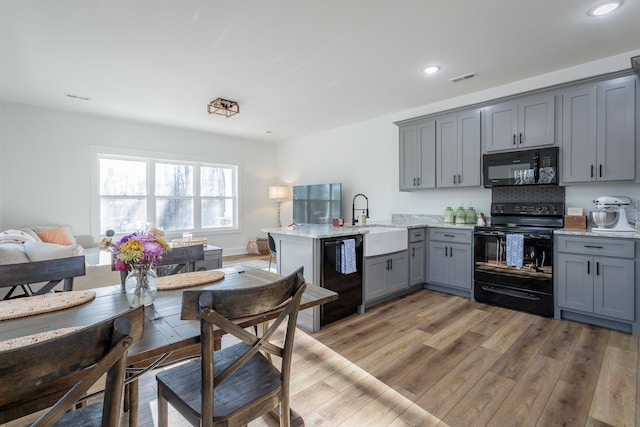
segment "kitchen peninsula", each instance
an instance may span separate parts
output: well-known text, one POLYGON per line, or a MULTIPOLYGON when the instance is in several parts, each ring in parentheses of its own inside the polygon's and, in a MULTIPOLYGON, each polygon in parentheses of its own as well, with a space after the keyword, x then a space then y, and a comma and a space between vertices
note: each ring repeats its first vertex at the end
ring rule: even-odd
MULTIPOLYGON (((425 286, 427 280, 426 271, 431 270, 446 278, 442 280, 436 278, 434 288, 470 297, 472 277, 472 233, 474 225, 445 223, 442 215, 410 215, 394 214, 391 220, 375 221, 370 220, 368 225, 336 227, 329 225, 308 225, 272 228, 265 228, 261 230, 272 235, 277 250, 277 270, 280 275, 304 266, 305 281, 327 287, 328 274, 334 274, 335 269, 340 271, 340 262, 336 263, 342 249, 333 249, 337 242, 353 239, 356 243, 356 271, 349 275, 338 277, 335 281, 353 280, 355 275, 360 280, 357 311, 362 312, 368 307, 425 286), (439 268, 426 269, 426 263, 430 263, 430 257, 424 258, 427 253, 426 226, 437 230, 452 229, 456 239, 462 239, 465 264, 462 268, 450 266, 445 273, 442 269, 445 263, 434 258, 434 265, 438 264, 439 268), (450 270, 455 275, 464 274, 464 279, 449 285, 450 270)), ((318 307, 301 313, 299 317, 299 325, 313 332, 320 330, 321 324, 328 323, 326 316, 331 307, 322 307, 323 314, 318 307)), ((347 305, 346 313, 351 314, 355 297, 351 289, 348 293, 337 291, 340 295, 334 306, 347 305)), ((435 247, 431 252, 437 257, 440 251, 435 247)), ((448 240, 449 233, 438 233, 448 240)))

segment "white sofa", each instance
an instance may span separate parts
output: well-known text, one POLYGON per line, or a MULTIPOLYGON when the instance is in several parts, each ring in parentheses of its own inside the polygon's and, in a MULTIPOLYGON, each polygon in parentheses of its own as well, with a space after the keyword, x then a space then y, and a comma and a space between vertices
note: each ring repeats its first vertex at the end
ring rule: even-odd
POLYGON ((111 254, 107 251, 101 251, 91 236, 74 236, 70 225, 45 227, 39 226, 25 227, 18 230, 6 230, 0 233, 0 264, 9 264, 30 262, 81 255, 85 255, 86 269, 85 275, 74 278, 74 290, 80 290, 116 284, 120 284, 120 275, 118 271, 111 271, 111 254), (63 228, 70 244, 63 245, 59 244, 44 242, 40 238, 37 233, 42 230, 54 229, 59 227, 63 228))

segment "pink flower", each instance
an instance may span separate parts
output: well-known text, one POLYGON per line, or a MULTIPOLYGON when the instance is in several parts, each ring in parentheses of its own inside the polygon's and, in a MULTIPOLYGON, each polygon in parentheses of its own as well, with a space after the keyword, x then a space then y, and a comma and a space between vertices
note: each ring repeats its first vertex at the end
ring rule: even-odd
POLYGON ((124 271, 128 270, 127 262, 126 264, 125 262, 120 260, 116 260, 114 264, 116 270, 119 271, 124 271))

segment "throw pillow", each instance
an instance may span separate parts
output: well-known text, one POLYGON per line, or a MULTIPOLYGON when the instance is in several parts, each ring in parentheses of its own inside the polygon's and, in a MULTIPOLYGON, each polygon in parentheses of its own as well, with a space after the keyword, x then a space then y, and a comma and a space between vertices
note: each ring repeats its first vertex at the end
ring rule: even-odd
POLYGON ((21 248, 13 247, 4 247, 4 245, 0 245, 0 264, 10 264, 25 263, 30 261, 26 254, 21 248))
POLYGON ((36 233, 49 230, 56 228, 62 228, 72 245, 78 244, 73 233, 71 225, 65 224, 66 225, 50 226, 35 226, 29 227, 36 233))
POLYGON ((35 241, 35 239, 27 233, 20 230, 11 229, 0 232, 0 243, 4 244, 9 243, 14 243, 23 244, 27 241, 35 241))
POLYGON ((47 243, 37 243, 27 242, 25 245, 25 252, 30 261, 39 261, 76 256, 78 250, 76 246, 70 245, 62 245, 47 243))
POLYGON ((51 243, 68 246, 72 245, 72 243, 68 237, 65 231, 62 227, 58 227, 50 229, 41 231, 36 233, 44 243, 51 243))

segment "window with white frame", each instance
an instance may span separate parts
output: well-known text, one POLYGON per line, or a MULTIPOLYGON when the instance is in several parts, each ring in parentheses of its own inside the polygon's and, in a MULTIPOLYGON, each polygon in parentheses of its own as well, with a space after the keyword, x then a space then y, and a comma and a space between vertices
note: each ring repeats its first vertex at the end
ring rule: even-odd
POLYGON ((170 234, 178 234, 183 231, 209 231, 234 229, 238 228, 237 211, 238 202, 237 165, 207 163, 169 160, 107 154, 97 154, 99 214, 99 229, 101 234, 108 230, 113 230, 117 233, 125 233, 146 229, 150 224, 170 234))

